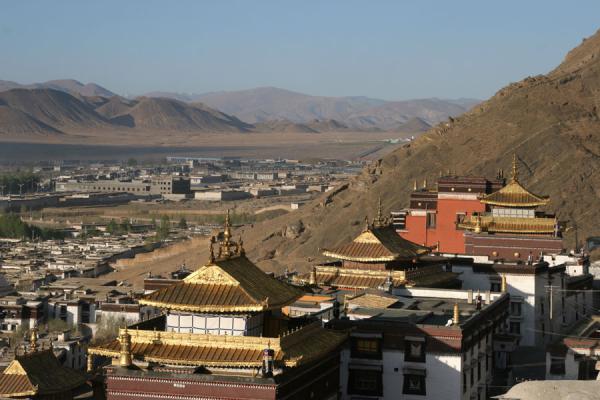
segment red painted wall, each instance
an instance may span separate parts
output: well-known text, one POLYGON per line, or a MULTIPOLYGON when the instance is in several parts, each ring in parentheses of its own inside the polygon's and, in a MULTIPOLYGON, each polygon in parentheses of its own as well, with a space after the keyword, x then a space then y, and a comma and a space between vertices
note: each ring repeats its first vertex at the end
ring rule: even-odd
POLYGON ((438 240, 440 241, 440 252, 465 254, 465 241, 463 231, 456 228, 457 214, 462 212, 469 216, 474 212, 484 212, 486 208, 484 204, 477 200, 442 199, 438 199, 438 209, 437 224, 436 228, 438 240))
POLYGON ((469 216, 474 212, 485 212, 485 205, 477 200, 447 199, 438 199, 436 215, 436 228, 426 229, 426 216, 419 216, 407 215, 405 224, 406 228, 400 235, 404 238, 418 244, 429 246, 435 246, 439 243, 439 251, 443 252, 465 254, 465 241, 462 230, 457 230, 456 225, 457 213, 464 213, 469 216))

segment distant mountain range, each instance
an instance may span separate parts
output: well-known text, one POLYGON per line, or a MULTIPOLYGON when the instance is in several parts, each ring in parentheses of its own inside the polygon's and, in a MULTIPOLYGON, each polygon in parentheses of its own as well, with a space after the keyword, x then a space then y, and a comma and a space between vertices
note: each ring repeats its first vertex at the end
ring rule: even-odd
POLYGON ((129 99, 118 95, 113 92, 94 83, 85 84, 75 80, 65 79, 25 85, 9 81, 0 81, 0 133, 14 135, 59 135, 92 129, 97 130, 125 129, 188 132, 279 132, 314 133, 330 131, 386 131, 402 133, 420 133, 449 117, 462 114, 479 101, 470 99, 451 100, 425 99, 392 102, 364 97, 330 97, 312 96, 281 89, 268 87, 234 92, 224 92, 190 95, 161 92, 148 93, 144 96, 129 99))
POLYGON ((105 88, 93 83, 84 84, 76 80, 70 79, 65 79, 63 80, 53 80, 41 83, 25 84, 20 84, 15 82, 0 80, 0 92, 13 89, 52 89, 69 93, 75 95, 90 97, 95 96, 107 97, 108 98, 116 95, 116 94, 105 88))
POLYGON ((249 123, 259 123, 275 120, 286 120, 296 123, 305 123, 315 120, 336 120, 352 129, 365 130, 396 130, 413 118, 418 118, 430 125, 434 125, 452 116, 457 116, 467 111, 481 100, 473 99, 444 100, 435 98, 400 101, 388 101, 364 97, 335 97, 313 96, 273 87, 263 87, 248 90, 199 94, 184 94, 164 92, 146 93, 150 97, 166 97, 188 102, 200 101, 223 112, 233 115, 249 123))

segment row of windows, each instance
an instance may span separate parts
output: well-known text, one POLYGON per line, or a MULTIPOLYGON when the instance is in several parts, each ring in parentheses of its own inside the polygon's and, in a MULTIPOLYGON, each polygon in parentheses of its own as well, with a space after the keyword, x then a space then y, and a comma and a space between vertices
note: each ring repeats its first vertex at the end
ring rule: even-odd
MULTIPOLYGON (((377 338, 351 338, 351 358, 376 359, 382 359, 381 339, 377 338)), ((414 362, 426 362, 426 350, 425 341, 409 340, 405 340, 404 357, 405 361, 414 362)))
MULTIPOLYGON (((348 394, 371 396, 383 396, 382 370, 368 370, 350 369, 348 381, 348 394)), ((426 396, 426 385, 425 374, 405 373, 403 384, 403 394, 421 395, 426 396)))

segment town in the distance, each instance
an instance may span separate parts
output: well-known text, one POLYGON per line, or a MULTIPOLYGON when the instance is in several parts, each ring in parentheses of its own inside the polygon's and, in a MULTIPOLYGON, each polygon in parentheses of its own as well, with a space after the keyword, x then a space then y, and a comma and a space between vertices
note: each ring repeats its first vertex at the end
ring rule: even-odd
POLYGON ((77 398, 336 399, 381 398, 482 399, 502 395, 519 382, 531 380, 593 380, 597 375, 598 315, 600 266, 591 263, 588 252, 600 245, 599 238, 582 239, 570 248, 563 238, 565 226, 556 216, 542 211, 550 199, 527 188, 519 179, 520 159, 515 153, 512 162, 494 176, 464 176, 441 170, 435 182, 415 182, 405 208, 383 212, 380 198, 374 215, 356 215, 363 223, 358 235, 334 247, 318 250, 325 259, 299 271, 290 264, 283 273, 264 273, 245 252, 243 227, 282 213, 292 213, 347 182, 361 167, 360 163, 337 161, 309 164, 294 160, 213 159, 170 157, 161 165, 140 165, 133 158, 126 162, 69 162, 36 166, 29 175, 13 168, 2 185, 0 232, 1 295, 0 300, 1 360, 0 395, 7 398, 77 398), (147 266, 195 240, 204 242, 204 251, 169 270, 147 266))

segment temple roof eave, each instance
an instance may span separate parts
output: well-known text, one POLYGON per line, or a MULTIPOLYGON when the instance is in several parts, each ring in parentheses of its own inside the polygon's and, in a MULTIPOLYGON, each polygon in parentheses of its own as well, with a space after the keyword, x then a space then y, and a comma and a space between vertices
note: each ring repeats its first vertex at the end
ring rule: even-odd
POLYGON ((361 262, 387 262, 394 261, 400 259, 400 257, 396 255, 389 256, 369 257, 364 257, 354 256, 342 253, 339 253, 325 249, 323 249, 322 253, 323 255, 334 259, 350 261, 361 262))

